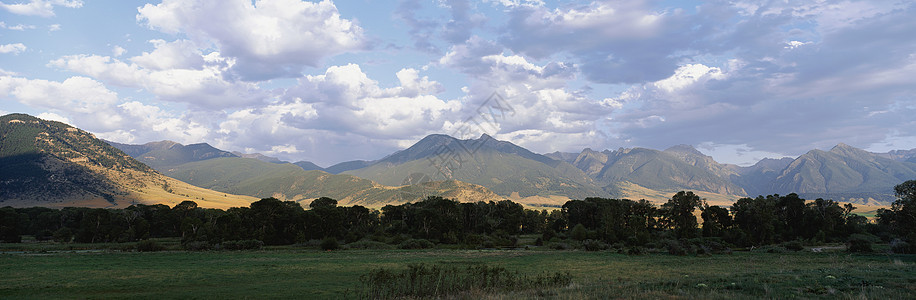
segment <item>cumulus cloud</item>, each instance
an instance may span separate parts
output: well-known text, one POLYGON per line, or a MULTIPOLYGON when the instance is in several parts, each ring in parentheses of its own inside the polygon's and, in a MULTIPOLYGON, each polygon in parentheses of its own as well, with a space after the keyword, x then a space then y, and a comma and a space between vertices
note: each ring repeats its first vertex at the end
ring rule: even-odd
POLYGON ((119 57, 127 52, 127 50, 122 47, 115 45, 112 49, 112 53, 114 57, 119 57))
POLYGON ((280 77, 298 77, 305 66, 318 66, 322 59, 345 52, 361 50, 366 47, 363 29, 350 20, 342 19, 335 5, 327 0, 315 3, 296 0, 250 1, 241 0, 225 1, 211 1, 207 0, 191 1, 168 0, 156 5, 148 4, 138 9, 137 20, 156 30, 173 34, 184 33, 200 44, 213 43, 224 56, 237 60, 232 69, 234 74, 245 80, 262 80, 280 77))
POLYGON ((26 3, 7 4, 7 3, 0 2, 0 7, 10 12, 15 14, 31 16, 50 17, 55 16, 54 9, 55 6, 62 6, 70 8, 77 8, 82 7, 83 3, 81 0, 54 0, 50 1, 42 0, 31 0, 30 2, 26 3))
POLYGON ((437 53, 441 50, 436 41, 441 40, 449 44, 457 44, 465 41, 472 36, 474 29, 482 26, 487 20, 486 16, 472 11, 473 6, 470 0, 448 0, 439 2, 439 7, 447 9, 451 18, 445 21, 440 18, 424 18, 419 16, 420 10, 424 9, 422 2, 418 0, 401 0, 395 12, 395 16, 405 22, 410 29, 408 33, 414 41, 414 48, 421 51, 437 53))
POLYGON ((0 45, 0 53, 5 54, 9 53, 14 54, 18 54, 26 50, 27 48, 24 44, 20 43, 17 43, 13 44, 8 44, 0 45))
POLYGON ((691 50, 691 45, 701 39, 709 29, 702 26, 701 20, 680 10, 667 11, 653 9, 647 1, 604 2, 596 1, 589 4, 551 9, 543 6, 520 6, 511 10, 506 30, 500 41, 516 52, 536 58, 542 58, 564 53, 573 54, 582 65, 582 71, 591 81, 606 83, 635 83, 662 79, 677 66, 678 61, 684 54, 679 51, 691 50))
MULTIPOLYGON (((599 127, 606 115, 615 108, 610 102, 591 99, 585 91, 571 89, 567 84, 576 78, 577 66, 561 62, 533 63, 523 56, 503 54, 500 48, 492 42, 474 36, 464 44, 455 46, 439 60, 439 64, 464 71, 471 79, 463 115, 473 118, 480 112, 476 109, 495 94, 504 99, 506 106, 511 108, 511 112, 486 126, 478 126, 479 132, 472 132, 462 138, 476 137, 483 133, 514 141, 535 151, 548 152, 562 150, 567 151, 571 147, 588 147, 587 143, 600 143, 603 135, 599 127), (565 146, 556 141, 568 142, 565 146)), ((469 124, 455 123, 453 128, 463 128, 469 124)))
POLYGON ((150 41, 157 49, 131 58, 129 63, 108 56, 88 55, 75 55, 67 56, 51 61, 50 65, 93 77, 120 86, 143 88, 164 100, 187 103, 198 106, 216 109, 242 106, 260 103, 266 99, 267 93, 260 90, 257 84, 231 80, 225 74, 234 61, 221 57, 219 52, 203 54, 188 41, 180 40, 169 43, 159 40, 150 41))
MULTIPOLYGON (((912 95, 916 90, 916 42, 912 37, 914 23, 911 5, 908 10, 899 10, 857 19, 857 26, 830 27, 831 31, 821 31, 817 42, 792 43, 787 48, 785 40, 779 33, 767 34, 771 49, 741 52, 723 68, 691 64, 682 65, 669 78, 636 86, 618 99, 627 108, 613 114, 612 127, 617 129, 622 143, 659 147, 682 143, 710 143, 714 145, 744 145, 756 151, 797 155, 813 148, 827 149, 840 142, 865 147, 882 141, 901 130, 914 134, 905 124, 913 122, 906 117, 914 112, 912 95), (646 123, 653 119, 664 118, 664 122, 646 123)), ((790 10, 784 14, 790 18, 795 11, 790 10)))
POLYGON ((10 97, 25 105, 46 111, 37 116, 40 118, 72 124, 95 133, 101 138, 124 143, 138 142, 143 143, 154 140, 168 139, 184 143, 198 143, 210 135, 209 126, 195 120, 205 119, 187 113, 179 115, 165 111, 158 107, 134 101, 126 101, 118 97, 117 93, 106 88, 102 83, 86 77, 71 77, 61 82, 37 79, 29 79, 20 77, 0 76, 0 97, 10 97))

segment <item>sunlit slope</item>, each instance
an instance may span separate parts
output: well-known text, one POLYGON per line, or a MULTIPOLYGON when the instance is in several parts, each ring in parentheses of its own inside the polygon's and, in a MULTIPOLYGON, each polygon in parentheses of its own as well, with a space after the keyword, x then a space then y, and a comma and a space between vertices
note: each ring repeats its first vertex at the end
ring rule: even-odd
POLYGON ((529 197, 575 199, 582 199, 586 197, 605 197, 609 195, 595 185, 583 172, 566 162, 554 160, 542 155, 536 154, 508 142, 494 140, 487 135, 475 140, 460 140, 444 135, 430 135, 409 148, 391 155, 367 167, 348 171, 343 173, 373 180, 385 185, 399 185, 412 175, 423 174, 433 178, 449 178, 483 186, 502 196, 508 197, 514 194, 523 198, 529 197), (461 156, 451 162, 436 163, 449 158, 449 155, 461 156), (456 153, 442 153, 446 149, 452 149, 456 153))
POLYGON ((336 199, 346 205, 361 205, 374 207, 420 200, 428 196, 439 196, 456 199, 465 202, 501 200, 502 198, 483 187, 458 181, 430 182, 401 186, 387 186, 365 179, 349 175, 333 174, 316 170, 306 171, 296 165, 268 163, 256 159, 240 158, 218 158, 179 165, 163 171, 171 176, 197 186, 215 190, 258 197, 271 197, 308 203, 317 197, 328 197, 336 199))
POLYGON ((121 151, 96 138, 91 134, 63 123, 44 120, 23 114, 10 114, 0 118, 0 205, 23 206, 52 206, 123 207, 134 203, 151 204, 163 203, 171 204, 186 200, 193 200, 205 207, 227 208, 233 206, 246 206, 255 199, 251 197, 226 194, 195 187, 164 176, 121 151))

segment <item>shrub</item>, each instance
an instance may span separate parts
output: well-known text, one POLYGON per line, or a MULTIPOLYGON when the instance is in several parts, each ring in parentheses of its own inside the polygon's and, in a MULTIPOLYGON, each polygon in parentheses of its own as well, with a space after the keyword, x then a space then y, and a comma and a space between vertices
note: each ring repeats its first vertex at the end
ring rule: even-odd
POLYGON ((164 247, 153 241, 149 240, 142 240, 136 244, 136 250, 139 252, 153 252, 160 251, 164 250, 164 247))
POLYGON ((340 249, 340 245, 336 238, 332 237, 325 237, 321 242, 319 246, 321 250, 329 251, 332 250, 336 250, 340 249))
POLYGON ((783 248, 784 246, 787 250, 794 251, 799 251, 804 250, 804 248, 801 243, 800 241, 796 240, 788 242, 787 242, 783 244, 783 248))
POLYGON ((609 248, 607 244, 600 241, 594 240, 590 240, 590 239, 583 242, 583 248, 587 251, 596 251, 605 250, 609 248))
POLYGON ((863 234, 854 234, 849 237, 847 244, 847 251, 855 253, 864 253, 873 252, 872 245, 876 239, 874 236, 863 234))
POLYGON ((211 244, 205 241, 189 241, 182 244, 183 249, 187 250, 188 251, 204 251, 209 250, 213 247, 212 246, 211 244))
POLYGON ((676 255, 687 255, 689 250, 685 247, 679 242, 675 240, 666 240, 662 242, 664 246, 664 247, 668 252, 669 254, 676 255))
POLYGON ((372 240, 362 240, 347 244, 346 247, 348 249, 393 249, 396 247, 385 243, 372 240))
POLYGON ((225 250, 256 250, 261 249, 264 245, 263 241, 257 240, 236 240, 232 241, 225 241, 220 244, 220 249, 225 250))
POLYGON ((916 253, 916 247, 914 247, 909 243, 901 239, 893 239, 890 243, 891 252, 901 254, 909 254, 916 253))
POLYGON ((423 239, 409 239, 397 245, 399 249, 424 249, 433 248, 435 245, 431 242, 427 240, 423 239))
POLYGON ((493 267, 485 265, 473 265, 465 267, 416 264, 410 264, 406 270, 375 269, 360 277, 365 293, 359 298, 377 299, 406 298, 410 299, 421 298, 468 298, 475 293, 501 293, 524 290, 537 289, 565 286, 571 283, 572 276, 568 273, 540 274, 536 276, 528 276, 499 267, 493 267), (454 297, 462 294, 465 297, 454 297))

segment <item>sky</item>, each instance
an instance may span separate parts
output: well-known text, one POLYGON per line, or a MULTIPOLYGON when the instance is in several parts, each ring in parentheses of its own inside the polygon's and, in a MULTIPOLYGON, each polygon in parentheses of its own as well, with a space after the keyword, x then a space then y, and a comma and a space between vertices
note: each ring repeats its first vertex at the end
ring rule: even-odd
POLYGON ((724 163, 749 165, 765 157, 795 156, 843 143, 877 152, 916 148, 916 1, 691 1, 385 0, 321 1, 277 0, 88 1, 72 0, 0 0, 0 114, 25 113, 70 124, 110 141, 137 144, 168 139, 185 144, 205 142, 223 150, 261 153, 290 161, 311 161, 323 166, 354 159, 376 160, 434 133, 473 139, 485 133, 541 153, 642 147, 660 149, 686 143, 724 163))

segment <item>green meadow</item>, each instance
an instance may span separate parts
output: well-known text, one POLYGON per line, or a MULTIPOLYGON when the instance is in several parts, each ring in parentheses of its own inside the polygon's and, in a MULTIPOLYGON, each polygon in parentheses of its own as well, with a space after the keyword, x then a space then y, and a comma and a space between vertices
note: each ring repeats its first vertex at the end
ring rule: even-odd
POLYGON ((708 256, 678 256, 660 253, 628 255, 604 251, 508 250, 356 250, 322 251, 289 247, 250 251, 205 251, 121 252, 113 249, 87 250, 10 248, 0 247, 4 252, 0 256, 0 298, 32 299, 71 298, 302 298, 328 299, 368 297, 365 281, 366 275, 375 270, 402 271, 413 265, 466 268, 470 266, 498 267, 525 277, 562 272, 572 276, 569 284, 504 291, 481 291, 440 295, 446 298, 559 299, 618 298, 676 298, 731 299, 749 298, 916 299, 916 255, 854 254, 839 251, 816 253, 808 251, 781 253, 744 251, 708 256))

